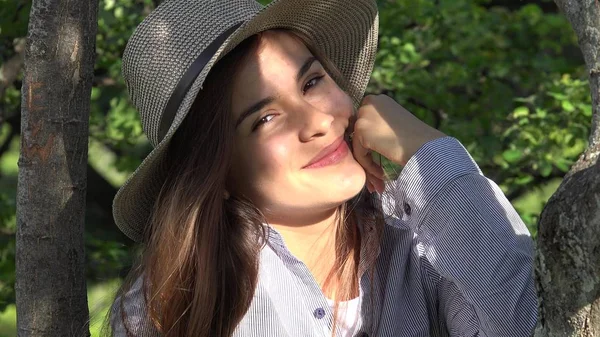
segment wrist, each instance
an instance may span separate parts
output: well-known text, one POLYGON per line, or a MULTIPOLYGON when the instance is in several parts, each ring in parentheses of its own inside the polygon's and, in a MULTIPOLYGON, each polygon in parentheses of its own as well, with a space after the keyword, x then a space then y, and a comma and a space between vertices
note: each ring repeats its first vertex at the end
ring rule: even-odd
POLYGON ((400 161, 395 163, 405 167, 407 163, 419 149, 427 143, 434 140, 441 138, 446 137, 446 134, 436 129, 432 128, 426 132, 425 132, 417 139, 411 144, 413 146, 406 147, 404 151, 402 151, 402 155, 400 161))

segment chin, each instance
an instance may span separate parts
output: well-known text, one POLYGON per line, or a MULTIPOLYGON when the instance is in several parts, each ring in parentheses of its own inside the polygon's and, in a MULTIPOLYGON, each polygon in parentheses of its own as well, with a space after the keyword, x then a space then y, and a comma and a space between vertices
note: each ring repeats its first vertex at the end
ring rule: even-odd
MULTIPOLYGON (((356 173, 346 177, 346 179, 343 179, 341 184, 337 188, 338 192, 340 196, 340 199, 343 199, 342 202, 349 200, 359 194, 363 189, 365 185, 366 181, 366 175, 362 167, 358 167, 360 168, 356 173)), ((332 186, 332 189, 336 189, 336 187, 332 186)))

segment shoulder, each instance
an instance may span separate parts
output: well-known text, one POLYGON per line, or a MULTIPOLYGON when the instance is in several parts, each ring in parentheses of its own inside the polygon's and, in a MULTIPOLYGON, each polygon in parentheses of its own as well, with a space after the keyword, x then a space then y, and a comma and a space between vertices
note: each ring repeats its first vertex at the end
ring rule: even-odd
POLYGON ((126 285, 122 288, 121 293, 117 296, 111 308, 110 317, 110 323, 113 336, 159 336, 158 332, 155 328, 148 314, 145 297, 144 282, 144 278, 142 273, 130 286, 126 285))

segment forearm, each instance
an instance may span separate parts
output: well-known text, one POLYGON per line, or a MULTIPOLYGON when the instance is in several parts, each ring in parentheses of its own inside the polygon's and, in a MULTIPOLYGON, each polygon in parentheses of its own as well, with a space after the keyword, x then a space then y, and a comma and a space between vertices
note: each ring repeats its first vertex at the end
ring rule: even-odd
POLYGON ((445 281, 439 288, 440 314, 446 319, 449 330, 465 332, 472 331, 473 325, 459 326, 466 323, 458 313, 474 312, 478 334, 488 336, 529 336, 537 316, 537 305, 532 272, 533 250, 528 231, 515 211, 496 184, 484 177, 464 148, 454 139, 444 138, 427 143, 410 160, 400 176, 390 187, 393 197, 384 200, 384 208, 408 224, 415 233, 422 247, 422 254, 445 281), (452 291, 457 291, 461 296, 456 296, 452 291), (462 297, 466 303, 461 303, 462 297))

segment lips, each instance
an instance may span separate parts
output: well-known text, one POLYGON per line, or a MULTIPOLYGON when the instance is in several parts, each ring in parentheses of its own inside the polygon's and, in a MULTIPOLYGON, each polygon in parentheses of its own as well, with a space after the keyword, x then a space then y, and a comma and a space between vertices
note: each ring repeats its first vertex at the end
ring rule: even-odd
POLYGON ((316 168, 325 166, 333 164, 338 162, 345 157, 349 150, 343 136, 341 136, 332 143, 324 148, 305 166, 302 168, 316 168))

